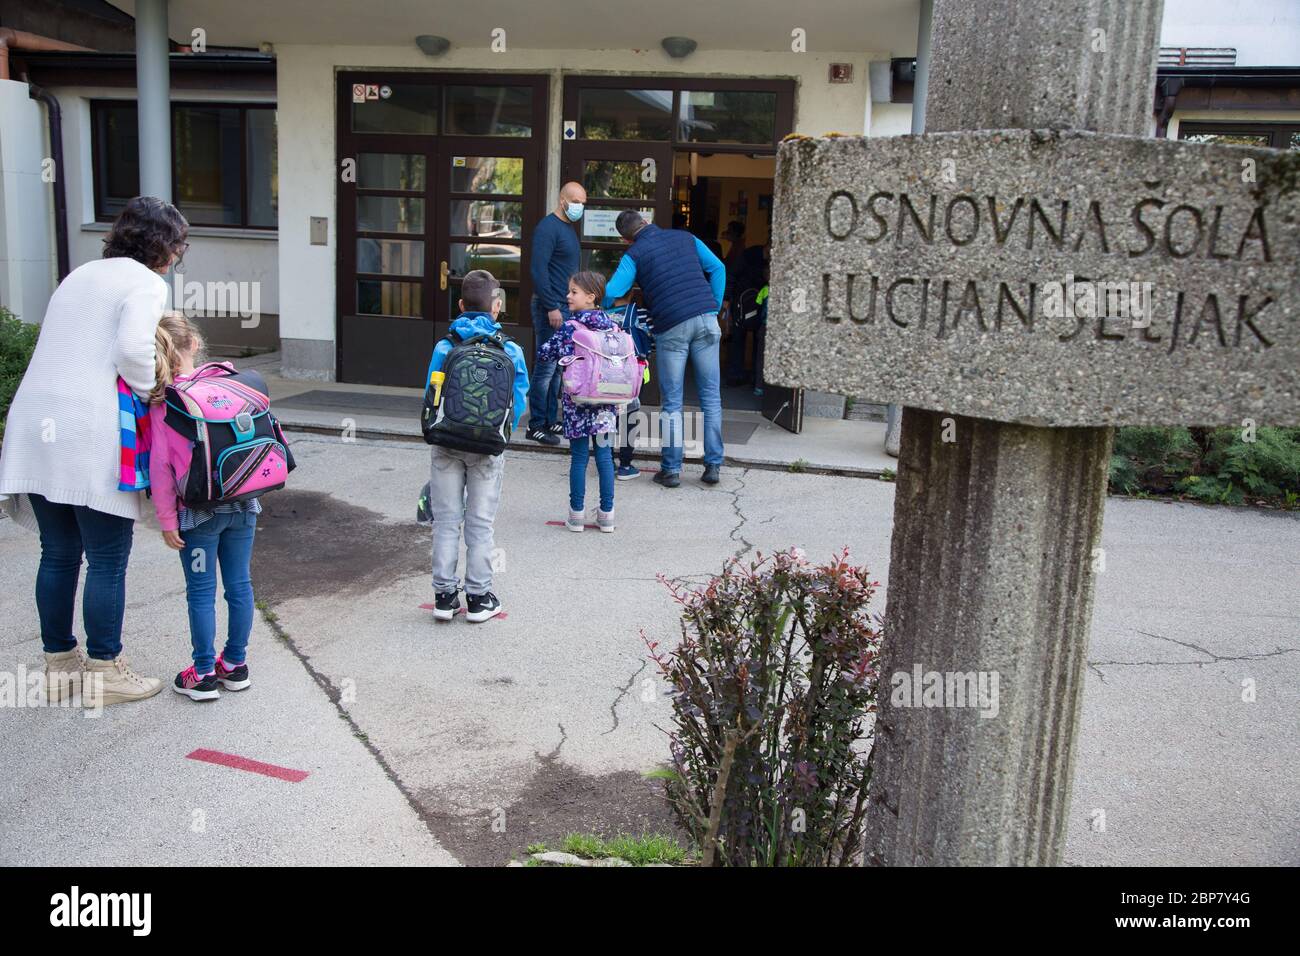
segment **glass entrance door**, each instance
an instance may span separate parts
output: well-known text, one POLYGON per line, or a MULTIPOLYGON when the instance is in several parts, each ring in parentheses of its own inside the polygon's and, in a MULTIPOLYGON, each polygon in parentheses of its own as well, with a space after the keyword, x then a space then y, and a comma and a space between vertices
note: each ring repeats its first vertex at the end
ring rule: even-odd
POLYGON ((509 83, 463 74, 348 74, 339 76, 338 127, 340 183, 338 193, 337 378, 344 382, 421 387, 434 342, 445 334, 457 311, 461 279, 470 269, 488 269, 501 281, 505 297, 501 323, 530 357, 533 351, 527 300, 531 292, 527 268, 529 232, 544 213, 544 152, 547 78, 511 77, 509 83))
MULTIPOLYGON (((581 225, 582 267, 612 275, 624 250, 612 223, 620 211, 633 208, 662 228, 685 228, 707 243, 718 238, 719 222, 691 221, 676 208, 688 196, 674 197, 674 166, 683 157, 705 157, 714 162, 774 157, 780 139, 793 130, 794 85, 788 80, 734 80, 685 77, 571 76, 564 81, 563 179, 580 181, 588 192, 588 206, 581 225)), ((792 390, 769 385, 762 392, 763 415, 794 432, 802 429, 802 398, 792 390)), ((729 219, 745 216, 738 207, 748 205, 737 195, 722 209, 729 219)), ((646 405, 660 402, 656 376, 641 394, 646 405)), ((748 408, 760 401, 746 389, 748 408)), ((733 170, 716 175, 744 176, 750 174, 733 170)), ((759 214, 757 201, 750 214, 759 214)))

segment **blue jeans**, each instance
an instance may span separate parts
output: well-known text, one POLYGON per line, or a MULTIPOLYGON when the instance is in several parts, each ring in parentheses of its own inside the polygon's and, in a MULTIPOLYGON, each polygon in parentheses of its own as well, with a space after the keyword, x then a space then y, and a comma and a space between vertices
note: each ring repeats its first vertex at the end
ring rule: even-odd
POLYGON ((78 645, 72 630, 77 587, 84 550, 88 566, 83 596, 83 621, 89 658, 112 661, 121 653, 121 632, 125 606, 125 578, 133 537, 133 520, 84 507, 50 502, 40 495, 28 495, 39 529, 41 556, 36 579, 35 595, 44 650, 49 653, 67 652, 78 645))
POLYGON ((720 345, 721 333, 716 313, 706 313, 687 320, 664 331, 656 333, 657 364, 664 420, 661 471, 680 474, 683 456, 682 411, 685 371, 689 359, 703 412, 705 465, 721 465, 724 456, 720 383, 720 345))
POLYGON ((570 510, 574 512, 583 511, 585 504, 586 476, 591 446, 595 444, 595 456, 600 488, 600 510, 607 512, 613 511, 615 480, 613 457, 613 446, 617 439, 617 432, 609 432, 586 439, 574 439, 570 441, 570 510))
POLYGON ((212 672, 215 665, 215 653, 217 568, 219 564, 228 608, 228 635, 222 654, 224 661, 232 667, 244 663, 254 615, 254 596, 251 580, 250 565, 256 527, 256 513, 218 513, 192 530, 179 532, 186 546, 179 553, 187 585, 187 599, 194 665, 200 675, 212 672))
MULTIPOLYGON (((536 357, 532 373, 529 394, 529 428, 544 428, 560 422, 559 397, 562 380, 558 363, 536 357)), ((535 339, 535 347, 538 352, 556 330, 551 327, 547 312, 537 296, 532 296, 531 309, 535 339)), ((567 321, 570 315, 566 306, 561 308, 562 317, 567 321)))

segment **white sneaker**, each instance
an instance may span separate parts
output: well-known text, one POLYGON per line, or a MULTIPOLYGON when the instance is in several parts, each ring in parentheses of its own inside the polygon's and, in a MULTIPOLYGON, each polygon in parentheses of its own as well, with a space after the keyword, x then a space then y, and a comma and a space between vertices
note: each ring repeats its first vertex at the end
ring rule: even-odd
POLYGON ((585 527, 585 511, 570 511, 566 523, 566 528, 572 532, 582 532, 585 527))
POLYGON ((615 530, 614 515, 613 509, 607 512, 598 509, 597 516, 597 522, 600 532, 611 533, 615 530))

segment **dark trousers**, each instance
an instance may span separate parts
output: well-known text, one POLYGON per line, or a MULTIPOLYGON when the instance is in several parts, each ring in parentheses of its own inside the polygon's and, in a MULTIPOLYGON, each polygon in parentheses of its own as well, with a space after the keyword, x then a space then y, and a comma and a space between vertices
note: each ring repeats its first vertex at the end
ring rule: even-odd
POLYGON ((618 451, 618 465, 625 469, 633 464, 635 438, 641 424, 642 416, 638 405, 637 409, 629 411, 625 406, 619 413, 619 424, 618 431, 622 438, 622 444, 618 451))
POLYGON ((121 653, 121 634, 125 605, 125 576, 133 539, 133 520, 83 507, 49 502, 40 495, 29 496, 39 528, 41 555, 36 581, 35 594, 44 650, 49 653, 67 652, 78 646, 73 631, 73 618, 83 552, 88 565, 83 596, 83 620, 89 657, 101 660, 113 660, 121 653))
MULTIPOLYGON (((535 357, 529 392, 529 428, 545 428, 560 421, 559 397, 562 378, 558 364, 535 357)), ((549 322, 547 311, 536 295, 531 298, 531 309, 535 338, 535 348, 538 352, 555 332, 549 322)), ((567 307, 561 307, 561 313, 566 321, 569 317, 567 307)))

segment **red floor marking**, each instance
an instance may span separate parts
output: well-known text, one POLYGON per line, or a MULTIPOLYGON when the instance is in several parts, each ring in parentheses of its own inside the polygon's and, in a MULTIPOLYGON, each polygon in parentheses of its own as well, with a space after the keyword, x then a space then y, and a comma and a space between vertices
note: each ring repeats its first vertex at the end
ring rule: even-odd
MULTIPOLYGON (((435 604, 431 603, 424 603, 419 606, 421 609, 430 610, 430 611, 435 609, 435 604)), ((503 619, 508 618, 508 612, 502 611, 492 619, 498 618, 503 619)), ((467 609, 461 606, 455 613, 458 614, 467 614, 467 609)))
POLYGON ((256 773, 294 783, 300 782, 310 775, 305 771, 295 770, 222 752, 200 748, 187 755, 187 759, 191 759, 256 773))
MULTIPOLYGON (((545 522, 546 526, 567 527, 566 522, 555 520, 545 522)), ((596 524, 585 524, 584 528, 592 530, 599 530, 599 526, 596 524)))

